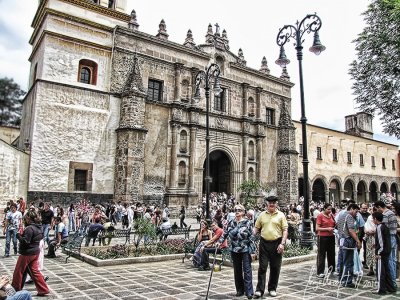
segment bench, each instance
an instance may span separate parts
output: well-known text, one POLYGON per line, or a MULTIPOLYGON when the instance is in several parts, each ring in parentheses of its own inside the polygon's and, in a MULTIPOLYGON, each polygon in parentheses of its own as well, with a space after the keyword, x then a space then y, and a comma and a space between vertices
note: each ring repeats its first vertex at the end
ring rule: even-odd
POLYGON ((130 243, 130 240, 131 228, 126 228, 128 229, 115 229, 111 231, 107 230, 103 230, 98 233, 97 238, 99 241, 99 245, 101 245, 101 241, 106 238, 112 239, 113 238, 118 238, 125 237, 125 245, 130 243))
POLYGON ((185 240, 189 240, 189 236, 191 225, 190 226, 182 228, 179 227, 177 228, 161 229, 160 235, 160 239, 165 239, 170 235, 183 235, 185 236, 185 240))
POLYGON ((80 258, 82 256, 80 255, 81 249, 81 245, 83 241, 86 237, 86 233, 84 232, 76 231, 74 234, 69 236, 67 243, 61 245, 62 251, 68 254, 66 258, 66 263, 68 262, 68 258, 74 253, 79 255, 80 258))

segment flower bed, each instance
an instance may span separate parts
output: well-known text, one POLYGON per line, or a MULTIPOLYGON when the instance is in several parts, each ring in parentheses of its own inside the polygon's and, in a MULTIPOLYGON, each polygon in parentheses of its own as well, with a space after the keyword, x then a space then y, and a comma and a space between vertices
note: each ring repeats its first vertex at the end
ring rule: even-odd
POLYGON ((137 247, 133 245, 120 245, 118 244, 107 248, 103 247, 92 247, 83 249, 83 253, 101 260, 134 257, 153 256, 160 255, 181 254, 185 252, 184 250, 185 240, 183 239, 168 239, 156 243, 139 245, 141 246, 137 247))

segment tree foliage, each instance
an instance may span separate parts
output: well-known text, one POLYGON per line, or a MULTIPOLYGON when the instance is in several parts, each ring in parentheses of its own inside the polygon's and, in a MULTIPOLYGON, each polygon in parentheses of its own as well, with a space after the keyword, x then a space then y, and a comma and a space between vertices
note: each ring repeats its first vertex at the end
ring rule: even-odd
POLYGON ((4 78, 0 78, 0 125, 19 125, 20 123, 22 103, 22 98, 26 93, 22 90, 21 90, 20 86, 11 79, 6 77, 4 78))
POLYGON ((353 90, 356 96, 355 100, 361 110, 375 115, 379 115, 384 127, 383 131, 388 134, 400 138, 400 39, 400 0, 373 0, 364 14, 364 19, 367 25, 355 41, 357 54, 357 59, 351 63, 349 73, 354 81, 353 90))

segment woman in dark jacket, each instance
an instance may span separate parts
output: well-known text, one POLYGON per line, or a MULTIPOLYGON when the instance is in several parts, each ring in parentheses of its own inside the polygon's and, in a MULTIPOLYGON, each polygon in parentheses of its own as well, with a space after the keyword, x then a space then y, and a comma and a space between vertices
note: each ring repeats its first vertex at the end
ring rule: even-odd
POLYGON ((186 212, 185 214, 185 207, 183 206, 181 206, 180 215, 179 214, 180 222, 180 227, 182 228, 184 227, 182 226, 187 227, 187 225, 184 221, 186 212))
POLYGON ((20 256, 18 257, 13 276, 12 285, 16 291, 20 291, 23 287, 24 281, 25 283, 27 272, 34 281, 39 297, 49 294, 49 289, 39 269, 39 263, 38 261, 40 252, 39 245, 40 242, 43 238, 39 217, 35 211, 28 211, 24 217, 24 220, 26 227, 22 235, 17 234, 17 238, 19 241, 19 250, 20 256))

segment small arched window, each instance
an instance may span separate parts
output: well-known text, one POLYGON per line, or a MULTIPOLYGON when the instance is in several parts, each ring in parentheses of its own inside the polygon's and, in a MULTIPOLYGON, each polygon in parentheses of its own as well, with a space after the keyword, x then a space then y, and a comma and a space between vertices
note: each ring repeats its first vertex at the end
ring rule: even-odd
POLYGON ((78 81, 82 83, 94 85, 96 85, 97 81, 97 65, 98 64, 93 61, 85 59, 83 59, 79 61, 79 66, 78 81))
POLYGON ((248 145, 248 154, 249 160, 254 160, 254 142, 252 141, 250 141, 248 145))
POLYGON ((251 166, 248 171, 248 176, 249 180, 255 180, 255 173, 253 168, 251 166))
POLYGON ((181 161, 179 164, 179 174, 178 183, 181 184, 185 184, 186 182, 186 166, 185 162, 181 161))
POLYGON ((220 75, 223 75, 224 73, 224 61, 223 57, 219 56, 216 56, 215 60, 216 64, 220 67, 220 75))
POLYGON ((182 130, 180 134, 180 146, 179 148, 181 153, 186 153, 187 151, 187 132, 184 130, 182 130))
POLYGON ((250 117, 254 117, 255 113, 255 103, 253 98, 251 96, 248 100, 248 116, 250 117))

